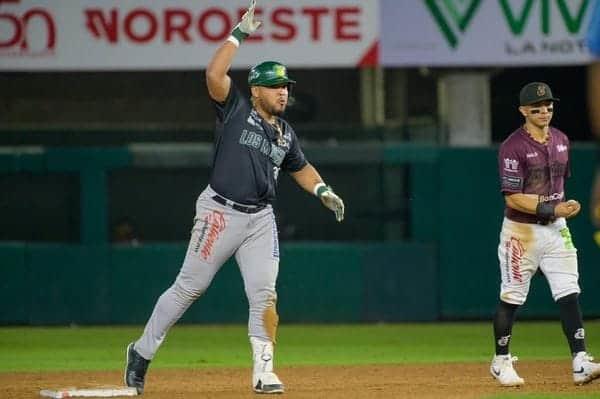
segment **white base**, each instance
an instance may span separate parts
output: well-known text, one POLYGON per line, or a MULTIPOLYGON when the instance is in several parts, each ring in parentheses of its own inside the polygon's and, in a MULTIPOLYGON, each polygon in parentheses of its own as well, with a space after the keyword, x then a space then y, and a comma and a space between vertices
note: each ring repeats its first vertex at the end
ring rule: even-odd
POLYGON ((47 397, 58 399, 76 397, 114 397, 133 396, 137 396, 137 392, 136 388, 128 387, 124 387, 122 388, 70 388, 55 390, 49 390, 45 389, 40 391, 40 396, 47 397))

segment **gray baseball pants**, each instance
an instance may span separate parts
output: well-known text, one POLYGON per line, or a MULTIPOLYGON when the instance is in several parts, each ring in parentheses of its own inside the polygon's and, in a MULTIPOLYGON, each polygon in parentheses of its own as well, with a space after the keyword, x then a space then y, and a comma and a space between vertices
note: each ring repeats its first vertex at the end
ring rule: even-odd
POLYGON ((206 291, 215 275, 223 264, 234 254, 242 276, 249 305, 248 331, 250 337, 256 337, 266 341, 275 341, 278 318, 276 310, 277 293, 275 288, 279 263, 279 252, 277 228, 272 208, 268 206, 257 213, 247 214, 218 203, 211 198, 216 194, 209 185, 199 196, 196 203, 196 214, 189 244, 183 264, 173 285, 160 296, 140 338, 135 344, 135 349, 140 355, 149 360, 153 358, 171 326, 178 321, 192 303, 206 291))

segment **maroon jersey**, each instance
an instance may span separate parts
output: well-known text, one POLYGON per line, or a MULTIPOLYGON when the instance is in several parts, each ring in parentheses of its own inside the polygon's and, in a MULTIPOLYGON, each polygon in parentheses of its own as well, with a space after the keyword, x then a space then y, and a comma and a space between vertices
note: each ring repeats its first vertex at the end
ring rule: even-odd
MULTIPOLYGON (((547 202, 557 203, 565 200, 564 186, 565 178, 570 177, 569 162, 569 140, 563 132, 550 126, 548 143, 543 144, 536 141, 521 127, 512 133, 500 146, 498 158, 499 172, 501 180, 501 190, 504 195, 518 193, 539 195, 541 200, 547 202)), ((519 222, 534 223, 538 222, 536 215, 528 214, 506 207, 505 214, 509 219, 519 222)))

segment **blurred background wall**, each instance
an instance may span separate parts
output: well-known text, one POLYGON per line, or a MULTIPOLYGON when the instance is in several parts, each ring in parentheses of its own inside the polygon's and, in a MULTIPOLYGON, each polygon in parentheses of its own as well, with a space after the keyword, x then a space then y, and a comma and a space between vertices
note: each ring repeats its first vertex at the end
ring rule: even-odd
MULTIPOLYGON (((379 1, 329 0, 323 3, 258 1, 265 24, 261 39, 243 45, 230 76, 245 91, 248 67, 267 58, 283 61, 296 81, 295 99, 286 116, 298 134, 309 159, 348 204, 345 223, 337 225, 328 211, 285 176, 280 177, 276 207, 283 253, 279 284, 283 321, 389 321, 491 318, 498 291, 496 248, 503 207, 496 170, 496 146, 522 122, 516 108, 518 92, 529 81, 545 81, 561 99, 552 123, 566 132, 573 143, 573 177, 568 184, 569 196, 582 201, 584 211, 570 223, 580 257, 584 313, 600 317, 600 301, 593 288, 600 283, 600 251, 593 241, 588 209, 595 154, 589 118, 595 104, 590 71, 595 61, 583 42, 596 0, 573 2, 542 0, 519 5, 501 1, 379 1)), ((20 0, 0 3, 0 324, 137 323, 145 320, 157 295, 172 282, 181 263, 194 214, 194 200, 209 181, 214 115, 204 84, 204 68, 217 45, 223 41, 246 2, 132 1, 87 2, 20 0)), ((242 322, 247 310, 236 266, 228 263, 204 298, 190 310, 185 320, 192 322, 242 322)), ((555 311, 547 288, 535 289, 522 315, 533 318, 551 317, 555 311)))

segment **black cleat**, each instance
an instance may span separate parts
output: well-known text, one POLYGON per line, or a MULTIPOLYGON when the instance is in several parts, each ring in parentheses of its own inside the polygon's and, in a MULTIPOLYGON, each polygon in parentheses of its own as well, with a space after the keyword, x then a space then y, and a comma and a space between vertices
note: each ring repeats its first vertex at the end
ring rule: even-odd
POLYGON ((128 345, 126 350, 127 360, 126 368, 124 377, 125 383, 128 387, 132 387, 136 388, 138 394, 143 394, 145 375, 150 361, 142 357, 134 348, 134 344, 133 342, 128 345))

